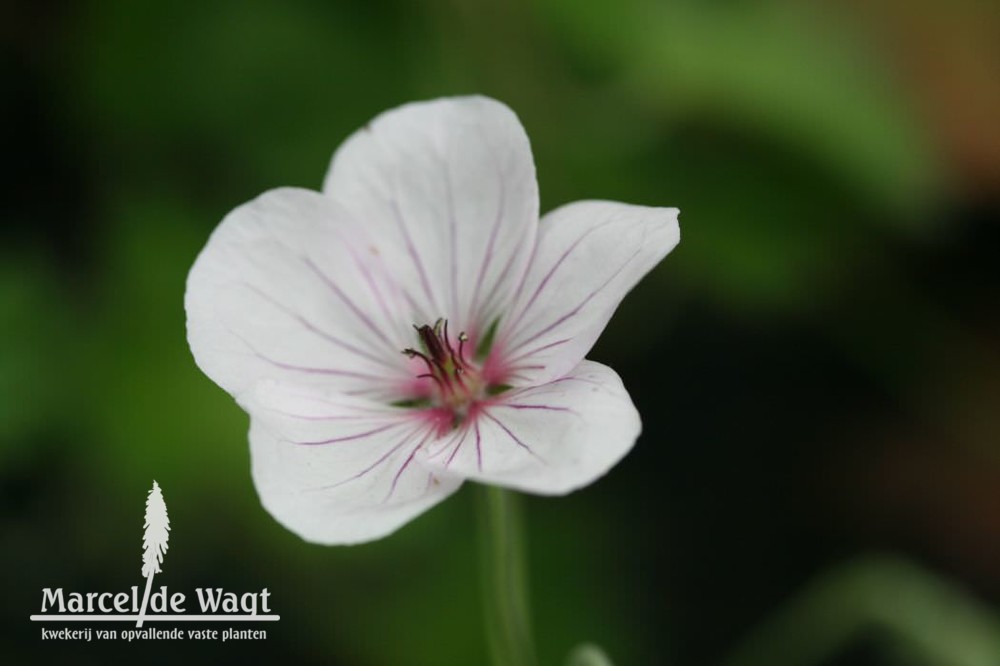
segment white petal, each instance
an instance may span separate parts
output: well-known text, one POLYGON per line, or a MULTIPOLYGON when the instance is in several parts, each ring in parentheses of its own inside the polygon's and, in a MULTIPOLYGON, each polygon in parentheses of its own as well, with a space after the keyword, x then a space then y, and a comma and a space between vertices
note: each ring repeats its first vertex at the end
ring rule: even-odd
POLYGON ((447 440, 421 455, 426 466, 480 481, 540 494, 563 494, 590 483, 604 474, 630 450, 641 430, 639 415, 617 374, 607 366, 589 361, 584 361, 567 376, 542 386, 513 390, 503 394, 496 404, 487 406, 447 440))
POLYGON ((502 103, 483 97, 462 97, 408 104, 380 115, 348 139, 334 155, 323 189, 362 219, 380 241, 378 247, 416 303, 423 320, 414 323, 433 323, 439 316, 450 320, 453 331, 464 330, 475 339, 508 306, 510 294, 524 271, 533 245, 538 221, 538 197, 534 165, 527 136, 514 113, 502 103))
POLYGON ((415 460, 418 449, 432 437, 430 424, 414 418, 412 410, 387 408, 365 401, 355 401, 345 396, 270 382, 262 384, 253 401, 250 434, 252 475, 263 505, 278 522, 307 541, 329 545, 360 543, 385 536, 456 491, 463 482, 460 477, 427 469, 415 460))
POLYGON ((288 188, 270 191, 231 212, 215 230, 189 274, 185 298, 188 338, 196 361, 205 373, 236 397, 260 379, 274 377, 381 396, 398 395, 398 387, 412 380, 413 372, 400 350, 413 344, 413 334, 401 296, 363 226, 329 198, 313 191, 288 188))
POLYGON ((535 252, 509 315, 503 319, 496 340, 496 351, 511 374, 511 384, 524 385, 543 383, 561 376, 577 365, 591 348, 626 293, 679 242, 678 209, 656 208, 601 201, 580 201, 560 207, 542 218, 535 252))

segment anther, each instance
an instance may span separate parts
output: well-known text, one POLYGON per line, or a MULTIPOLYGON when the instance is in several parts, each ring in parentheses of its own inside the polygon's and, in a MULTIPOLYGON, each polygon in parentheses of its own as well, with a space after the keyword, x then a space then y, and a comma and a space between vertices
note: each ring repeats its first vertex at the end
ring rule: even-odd
POLYGON ((429 355, 435 362, 440 363, 446 359, 446 353, 444 347, 442 346, 440 336, 438 332, 438 324, 435 324, 434 330, 430 326, 424 325, 417 329, 421 339, 429 355))
POLYGON ((423 353, 411 348, 407 348, 401 352, 409 358, 418 357, 424 361, 431 373, 435 372, 436 366, 434 362, 423 353))
POLYGON ((407 348, 402 351, 408 358, 420 358, 426 365, 428 371, 417 376, 418 380, 428 378, 435 382, 441 400, 453 409, 464 409, 463 405, 470 401, 475 400, 482 389, 478 372, 465 358, 465 346, 470 337, 463 331, 456 336, 458 342, 457 348, 452 344, 448 319, 439 318, 431 325, 414 326, 421 343, 422 351, 412 348, 407 348))
POLYGON ((458 357, 461 362, 462 366, 467 366, 464 356, 464 345, 469 339, 467 334, 463 331, 459 333, 458 338, 459 342, 458 357))

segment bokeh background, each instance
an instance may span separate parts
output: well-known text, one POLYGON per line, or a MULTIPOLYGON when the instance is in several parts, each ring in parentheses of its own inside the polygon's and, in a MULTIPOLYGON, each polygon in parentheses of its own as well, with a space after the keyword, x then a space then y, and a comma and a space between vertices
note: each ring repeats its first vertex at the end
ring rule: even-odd
POLYGON ((0 496, 2 500, 0 659, 3 663, 266 663, 433 666, 486 664, 471 487, 380 543, 348 548, 310 546, 276 524, 260 507, 249 477, 245 415, 194 366, 185 341, 182 297, 186 272, 214 226, 231 208, 276 185, 318 187, 334 147, 376 113, 410 100, 479 91, 503 100, 519 114, 533 142, 544 211, 576 198, 605 198, 682 208, 680 247, 630 295, 591 355, 619 370, 644 416, 645 431, 634 451, 604 480, 567 498, 526 500, 535 630, 544 664, 558 664, 579 640, 597 641, 619 665, 1000 665, 1000 243, 1000 8, 992 2, 726 0, 579 2, 233 0, 170 3, 139 0, 8 2, 2 9, 4 166, 0 255, 0 496), (154 477, 164 490, 173 530, 160 582, 180 591, 209 585, 247 591, 268 587, 281 618, 264 643, 135 645, 43 643, 28 614, 38 612, 41 587, 121 591, 139 583, 143 501, 154 477))

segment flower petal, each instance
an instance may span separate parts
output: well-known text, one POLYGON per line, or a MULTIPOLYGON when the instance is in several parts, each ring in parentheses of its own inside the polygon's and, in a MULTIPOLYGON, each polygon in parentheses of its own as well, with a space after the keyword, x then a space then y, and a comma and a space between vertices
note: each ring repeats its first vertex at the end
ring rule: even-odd
POLYGON ((333 201, 316 192, 289 188, 270 191, 231 212, 213 233, 188 276, 185 303, 189 344, 201 370, 237 398, 259 379, 273 377, 381 396, 399 395, 398 388, 413 378, 412 370, 400 351, 414 342, 401 295, 363 227, 333 201))
POLYGON ((540 494, 563 494, 588 484, 604 474, 630 450, 641 430, 639 415, 621 381, 613 370, 599 363, 584 360, 569 374, 544 386, 509 391, 493 404, 486 406, 446 440, 420 453, 424 466, 485 482, 540 494))
POLYGON ((542 219, 535 251, 510 313, 501 323, 495 350, 515 385, 540 384, 562 376, 580 362, 593 345, 626 293, 679 242, 678 210, 673 208, 655 208, 603 201, 580 201, 553 210, 542 219))
POLYGON ((342 203, 370 228, 378 248, 399 277, 399 283, 411 287, 409 294, 422 317, 416 324, 433 323, 439 316, 450 320, 454 331, 464 330, 475 339, 508 305, 511 292, 525 269, 534 241, 538 218, 538 197, 534 165, 527 137, 515 114, 502 103, 483 97, 460 97, 408 104, 382 114, 343 143, 334 156, 324 186, 324 192, 342 203))
POLYGON ((252 414, 250 433, 252 475, 263 505, 277 521, 307 541, 329 545, 360 543, 385 536, 459 489, 463 479, 424 468, 415 461, 417 450, 428 442, 434 430, 431 425, 413 417, 413 411, 382 407, 369 401, 355 400, 340 394, 271 382, 261 383, 249 408, 252 414))

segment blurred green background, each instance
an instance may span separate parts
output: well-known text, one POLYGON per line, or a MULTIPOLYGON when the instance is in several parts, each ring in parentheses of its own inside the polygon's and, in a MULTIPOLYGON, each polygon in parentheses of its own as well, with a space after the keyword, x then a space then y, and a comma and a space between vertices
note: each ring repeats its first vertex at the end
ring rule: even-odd
POLYGON ((212 229, 231 208, 279 184, 318 188, 334 147, 376 113, 414 99, 477 92, 500 98, 518 113, 533 142, 544 211, 581 197, 680 207, 683 243, 626 301, 591 355, 617 368, 644 416, 644 433, 633 453, 602 481, 567 498, 526 500, 535 630, 544 664, 558 664, 579 640, 597 641, 620 665, 1000 665, 1000 274, 1000 39, 999 6, 988 2, 599 1, 379 1, 259 0, 158 3, 136 0, 9 2, 2 12, 4 189, 0 277, 0 488, 2 511, 0 659, 4 664, 242 662, 403 666, 486 664, 471 488, 381 542, 346 549, 308 545, 276 524, 260 507, 249 477, 245 414, 195 367, 185 342, 182 300, 186 272, 212 229), (180 591, 208 585, 250 591, 266 586, 281 620, 266 642, 153 646, 43 642, 28 615, 39 611, 41 587, 117 591, 139 584, 143 500, 154 478, 163 486, 173 530, 160 582, 180 591))

